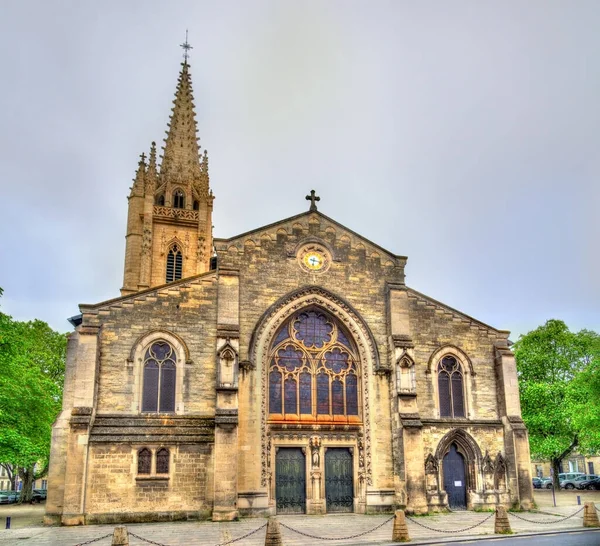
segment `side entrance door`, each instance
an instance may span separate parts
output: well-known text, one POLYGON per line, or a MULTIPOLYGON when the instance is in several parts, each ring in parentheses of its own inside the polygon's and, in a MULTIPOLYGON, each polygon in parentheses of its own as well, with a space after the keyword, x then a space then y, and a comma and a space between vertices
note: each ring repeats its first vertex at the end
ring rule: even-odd
POLYGON ((277 514, 300 514, 305 513, 306 507, 306 481, 305 456, 301 448, 279 448, 276 455, 276 504, 277 514))
POLYGON ((353 512, 353 459, 349 449, 345 448, 328 448, 325 454, 325 494, 327 505, 327 512, 353 512))
POLYGON ((465 481, 466 475, 464 458, 457 450, 456 445, 452 444, 450 450, 443 459, 444 488, 448 496, 448 501, 450 508, 459 509, 466 509, 466 485, 465 481))

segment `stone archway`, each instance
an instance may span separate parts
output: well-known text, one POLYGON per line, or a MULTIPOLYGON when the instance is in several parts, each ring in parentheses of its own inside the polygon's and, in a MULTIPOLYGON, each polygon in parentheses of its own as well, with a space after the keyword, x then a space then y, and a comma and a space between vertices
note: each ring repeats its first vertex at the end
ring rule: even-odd
MULTIPOLYGON (((249 353, 250 359, 255 366, 261 387, 261 416, 260 423, 261 445, 261 485, 266 486, 269 491, 273 491, 273 454, 277 445, 309 445, 309 439, 319 431, 311 429, 311 425, 296 427, 293 433, 281 431, 270 426, 267 419, 269 352, 273 340, 282 325, 295 314, 309 308, 322 310, 343 326, 354 342, 360 363, 360 391, 362 403, 362 422, 353 427, 329 431, 323 437, 323 450, 327 449, 327 444, 331 447, 345 448, 356 454, 355 463, 356 496, 366 502, 366 486, 372 484, 371 455, 371 419, 368 394, 369 386, 369 373, 379 368, 379 357, 373 336, 365 322, 355 310, 341 298, 319 287, 307 287, 288 294, 270 307, 257 324, 252 336, 249 353)), ((310 485, 314 478, 320 479, 323 469, 310 467, 310 485)), ((360 506, 356 506, 355 511, 361 511, 360 506)), ((320 489, 317 483, 315 490, 320 489)))

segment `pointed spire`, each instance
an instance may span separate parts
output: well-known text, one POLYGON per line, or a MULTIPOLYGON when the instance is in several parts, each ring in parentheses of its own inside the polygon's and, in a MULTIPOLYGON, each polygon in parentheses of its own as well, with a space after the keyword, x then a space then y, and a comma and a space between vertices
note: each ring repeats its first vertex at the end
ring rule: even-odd
POLYGON ((133 180, 133 185, 131 188, 130 196, 139 195, 143 196, 144 192, 146 169, 146 158, 145 153, 140 154, 140 159, 138 163, 138 168, 136 172, 135 178, 133 180))
POLYGON ((148 164, 145 183, 146 183, 146 193, 153 193, 157 186, 157 175, 156 152, 156 144, 153 140, 151 146, 148 164))
POLYGON ((179 75, 175 96, 174 105, 168 126, 167 136, 165 140, 164 153, 161 168, 161 176, 172 176, 179 172, 184 179, 197 180, 200 175, 200 153, 197 136, 197 123, 196 123, 189 65, 186 58, 179 75))

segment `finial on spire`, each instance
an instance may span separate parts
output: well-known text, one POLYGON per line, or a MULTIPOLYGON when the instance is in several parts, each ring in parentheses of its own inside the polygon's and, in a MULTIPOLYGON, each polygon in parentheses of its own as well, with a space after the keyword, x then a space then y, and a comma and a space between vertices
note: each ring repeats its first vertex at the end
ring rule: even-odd
POLYGON ((184 64, 187 64, 187 62, 189 54, 189 50, 193 49, 193 48, 188 42, 188 31, 186 28, 186 38, 184 43, 179 45, 184 51, 184 55, 183 53, 184 59, 184 64))
POLYGON ((320 201, 320 197, 316 196, 316 194, 315 190, 311 190, 310 195, 306 195, 306 200, 312 201, 311 202, 310 209, 308 209, 312 212, 313 211, 317 211, 316 201, 320 201))
POLYGON ((144 153, 140 154, 140 158, 139 165, 145 165, 146 158, 146 154, 143 152, 144 153))

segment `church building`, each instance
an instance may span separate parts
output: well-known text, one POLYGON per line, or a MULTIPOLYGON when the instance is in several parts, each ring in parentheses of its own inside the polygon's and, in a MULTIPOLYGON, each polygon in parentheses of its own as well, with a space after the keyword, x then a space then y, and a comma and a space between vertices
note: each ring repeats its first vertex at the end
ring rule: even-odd
POLYGON ((506 331, 489 326, 405 285, 406 257, 387 250, 320 212, 318 195, 311 191, 298 214, 229 238, 212 238, 213 193, 210 186, 207 152, 199 148, 188 58, 181 68, 161 159, 153 142, 148 157, 142 155, 128 199, 124 277, 120 296, 100 303, 79 305, 80 314, 70 319, 76 330, 69 337, 63 407, 53 429, 45 522, 68 525, 186 519, 231 520, 238 517, 281 514, 378 513, 404 508, 410 513, 459 509, 490 509, 499 505, 529 509, 533 503, 528 435, 521 416, 515 361, 506 331))

